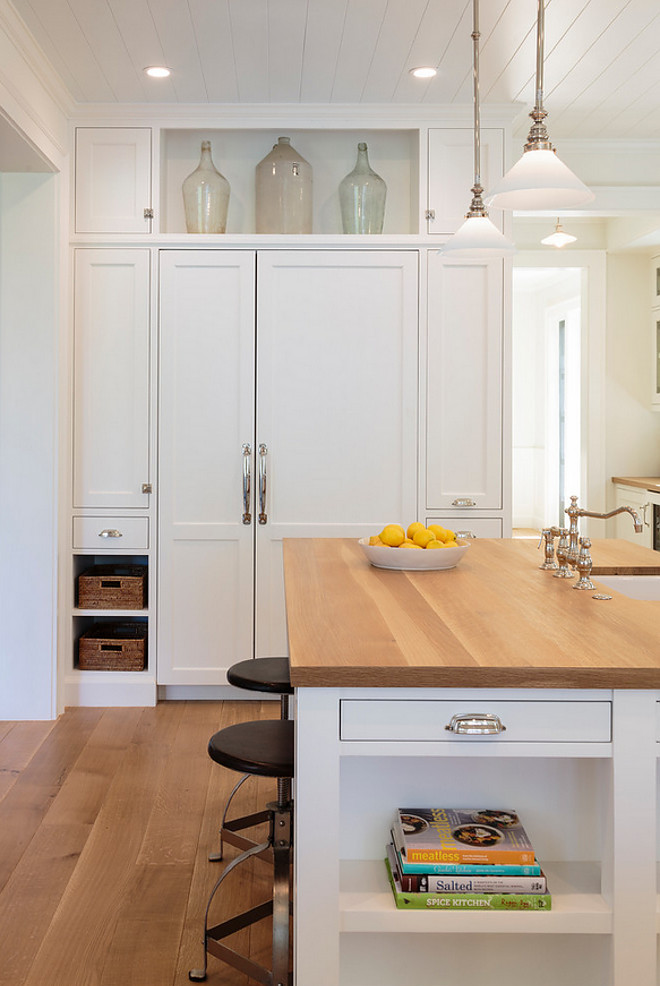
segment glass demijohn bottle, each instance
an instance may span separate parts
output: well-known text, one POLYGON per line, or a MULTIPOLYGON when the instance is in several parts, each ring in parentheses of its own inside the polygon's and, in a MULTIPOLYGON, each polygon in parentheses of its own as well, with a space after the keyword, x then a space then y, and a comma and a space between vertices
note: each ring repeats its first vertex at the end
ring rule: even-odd
POLYGON ((291 146, 289 137, 279 137, 278 142, 271 151, 256 167, 256 233, 311 233, 313 213, 312 204, 312 166, 291 146))
POLYGON ((358 146, 358 154, 355 167, 340 183, 339 192, 343 231, 345 233, 377 234, 382 232, 383 227, 387 187, 385 181, 370 167, 366 143, 360 142, 358 146))
POLYGON ((214 166, 211 154, 211 141, 203 141, 201 145, 201 155, 198 167, 184 180, 182 187, 187 233, 224 233, 226 229, 227 214, 230 192, 229 182, 214 166))

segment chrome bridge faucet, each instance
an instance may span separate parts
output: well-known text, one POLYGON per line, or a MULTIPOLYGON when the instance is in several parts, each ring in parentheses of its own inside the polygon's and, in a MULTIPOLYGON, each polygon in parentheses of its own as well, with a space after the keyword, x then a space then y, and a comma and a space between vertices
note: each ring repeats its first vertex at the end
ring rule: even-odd
POLYGON ((636 533, 641 533, 643 529, 642 522, 637 512, 631 506, 621 506, 609 512, 605 513, 590 511, 577 505, 578 496, 570 496, 571 505, 564 509, 570 520, 568 535, 568 548, 565 556, 568 564, 575 568, 577 565, 580 553, 580 539, 578 525, 578 518, 582 516, 603 519, 608 519, 625 511, 631 515, 636 533))

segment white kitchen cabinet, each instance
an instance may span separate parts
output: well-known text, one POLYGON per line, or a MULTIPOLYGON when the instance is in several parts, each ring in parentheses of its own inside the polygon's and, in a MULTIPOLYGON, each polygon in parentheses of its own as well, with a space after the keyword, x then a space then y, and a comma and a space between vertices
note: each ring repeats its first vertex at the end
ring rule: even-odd
POLYGON ((75 232, 80 233, 151 233, 151 128, 121 128, 105 127, 101 128, 77 128, 75 154, 75 232))
POLYGON ((527 986, 531 982, 569 986, 657 986, 656 801, 656 693, 640 690, 449 689, 329 688, 297 688, 296 805, 296 969, 298 986, 312 980, 320 986, 392 986, 407 981, 412 967, 418 980, 431 983, 487 981, 495 986, 527 986), (396 807, 473 806, 485 803, 517 810, 548 879, 553 908, 545 913, 399 910, 394 905, 382 859, 396 807), (499 711, 508 732, 492 736, 448 735, 443 728, 455 711, 499 711))
POLYGON ((150 256, 149 249, 85 249, 74 251, 72 510, 70 532, 71 563, 66 566, 71 638, 71 655, 65 665, 64 687, 65 703, 89 705, 152 704, 156 701, 155 676, 151 670, 155 648, 155 624, 148 618, 155 594, 149 578, 149 605, 137 613, 115 609, 82 611, 77 606, 76 577, 89 566, 139 564, 152 568, 150 543, 152 454, 151 431, 153 418, 151 381, 150 256), (150 622, 145 671, 80 671, 76 665, 77 640, 94 622, 119 620, 150 622))
POLYGON ((428 261, 428 333, 426 357, 423 364, 426 392, 426 507, 428 512, 440 510, 463 515, 472 511, 499 511, 503 510, 503 463, 506 445, 510 441, 503 428, 503 264, 502 260, 447 262, 431 252, 428 261))
POLYGON ((418 257, 417 251, 162 251, 161 260, 159 479, 159 682, 163 684, 225 684, 225 670, 239 659, 287 653, 281 550, 282 537, 358 537, 393 518, 415 516, 417 499, 417 435, 418 257), (249 475, 250 503, 244 500, 244 476, 249 475))
POLYGON ((77 249, 75 253, 74 343, 73 458, 73 507, 90 507, 107 509, 148 507, 148 496, 142 485, 150 483, 150 255, 147 249, 77 249))
MULTIPOLYGON (((449 234, 455 232, 463 222, 472 198, 471 189, 474 177, 474 148, 472 128, 431 128, 428 132, 428 201, 427 230, 429 234, 449 234)), ((496 128, 481 128, 481 183, 485 191, 504 174, 504 143, 503 130, 496 128)), ((503 225, 503 210, 493 209, 489 211, 492 222, 502 231, 503 225)))

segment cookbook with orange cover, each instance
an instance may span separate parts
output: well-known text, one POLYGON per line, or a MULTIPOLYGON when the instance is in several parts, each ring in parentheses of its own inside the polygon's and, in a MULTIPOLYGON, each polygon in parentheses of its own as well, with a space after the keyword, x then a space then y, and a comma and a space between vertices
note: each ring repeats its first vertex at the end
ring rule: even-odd
POLYGON ((533 846, 515 811, 508 809, 399 808, 396 813, 395 826, 403 860, 412 863, 458 863, 465 864, 502 863, 518 865, 534 863, 535 855, 533 846))

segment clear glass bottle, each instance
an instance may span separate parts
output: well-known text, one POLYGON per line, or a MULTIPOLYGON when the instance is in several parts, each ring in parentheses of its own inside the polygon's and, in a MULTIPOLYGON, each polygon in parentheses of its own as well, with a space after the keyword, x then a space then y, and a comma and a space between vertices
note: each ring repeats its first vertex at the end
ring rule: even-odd
POLYGON ((184 180, 182 187, 187 233, 225 233, 230 191, 229 182, 214 166, 211 154, 211 141, 203 141, 201 145, 201 155, 198 167, 184 180))
POLYGON ((366 143, 360 142, 358 146, 358 153, 355 168, 340 182, 339 191, 343 233, 382 234, 387 188, 385 181, 370 167, 366 143))
POLYGON ((255 215, 256 233, 312 233, 312 166, 291 146, 289 137, 279 137, 271 152, 256 166, 256 194, 255 215))

